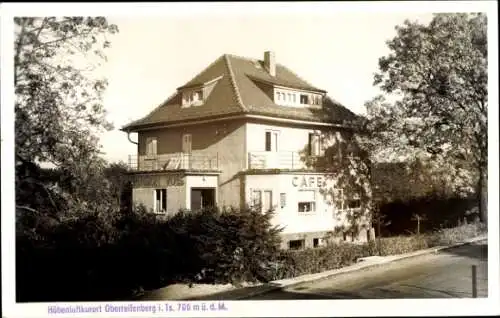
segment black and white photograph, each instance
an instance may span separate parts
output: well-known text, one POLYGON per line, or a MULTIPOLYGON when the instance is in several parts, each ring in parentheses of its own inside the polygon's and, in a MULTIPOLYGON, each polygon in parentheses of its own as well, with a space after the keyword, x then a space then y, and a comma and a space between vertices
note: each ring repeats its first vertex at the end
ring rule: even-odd
POLYGON ((73 3, 4 3, 0 6, 2 38, 2 126, 2 305, 5 317, 166 317, 486 315, 499 314, 498 121, 498 31, 497 4, 493 1, 351 2, 279 2, 73 3))

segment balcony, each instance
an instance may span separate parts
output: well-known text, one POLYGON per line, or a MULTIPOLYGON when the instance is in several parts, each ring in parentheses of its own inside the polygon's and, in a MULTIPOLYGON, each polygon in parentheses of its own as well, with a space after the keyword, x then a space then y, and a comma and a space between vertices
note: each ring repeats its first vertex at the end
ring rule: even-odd
POLYGON ((248 168, 251 169, 307 169, 305 163, 301 160, 301 156, 298 152, 288 151, 275 152, 265 151, 254 151, 248 153, 248 168))
POLYGON ((164 154, 152 156, 140 155, 142 156, 133 155, 129 155, 128 164, 129 168, 134 171, 167 171, 184 170, 207 171, 211 171, 218 170, 219 162, 218 155, 214 155, 181 153, 174 153, 172 154, 164 154))

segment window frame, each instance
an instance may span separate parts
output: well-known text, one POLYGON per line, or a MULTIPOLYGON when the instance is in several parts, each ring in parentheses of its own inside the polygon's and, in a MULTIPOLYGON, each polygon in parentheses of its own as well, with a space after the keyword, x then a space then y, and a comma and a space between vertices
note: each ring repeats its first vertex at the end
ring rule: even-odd
POLYGON ((310 98, 308 94, 303 94, 302 92, 299 96, 299 101, 301 105, 309 105, 310 101, 309 100, 310 98), (303 102, 303 97, 305 100, 305 102, 303 102))
POLYGON ((280 131, 278 130, 274 130, 266 129, 265 132, 264 148, 265 152, 279 152, 279 143, 280 131), (273 150, 273 135, 275 138, 275 150, 273 150), (267 140, 268 132, 270 137, 269 141, 269 151, 268 148, 268 138, 267 140))
POLYGON ((151 158, 153 159, 157 157, 158 153, 158 138, 156 137, 148 137, 146 138, 146 142, 145 155, 147 159, 151 158), (152 143, 154 140, 154 148, 153 146, 152 148, 152 143), (155 151, 149 152, 152 150, 151 148, 155 149, 153 150, 155 151))
POLYGON ((309 134, 308 153, 310 157, 320 157, 324 155, 323 142, 323 138, 321 134, 322 133, 314 132, 310 132, 309 134), (317 153, 313 153, 315 142, 317 145, 317 153), (316 143, 315 141, 316 138, 316 143))
POLYGON ((190 133, 185 133, 183 134, 182 135, 182 146, 181 144, 182 149, 181 149, 183 154, 191 154, 192 152, 192 134, 190 133), (187 143, 185 143, 186 136, 187 137, 189 137, 189 149, 187 152, 185 148, 186 147, 187 143))
POLYGON ((154 201, 153 208, 153 212, 156 214, 166 214, 168 206, 167 205, 167 199, 168 197, 167 188, 155 188, 153 191, 153 203, 154 201), (158 202, 159 200, 159 205, 161 205, 161 209, 159 211, 158 202), (158 201, 158 192, 160 194, 160 198, 158 201))
POLYGON ((313 189, 309 189, 305 190, 299 190, 297 196, 297 213, 300 215, 304 215, 313 214, 317 213, 317 190, 313 189), (307 201, 301 199, 300 192, 312 192, 313 194, 313 198, 311 202, 311 200, 307 200, 307 201), (306 212, 305 208, 302 212, 301 205, 305 205, 303 204, 309 204, 310 208, 306 212))
POLYGON ((273 190, 268 188, 260 188, 258 189, 251 189, 251 207, 255 208, 258 205, 260 205, 260 212, 264 213, 268 211, 264 206, 264 193, 269 192, 270 194, 269 206, 270 206, 269 210, 273 210, 274 209, 273 194, 273 190), (255 195, 256 193, 260 193, 259 194, 260 201, 259 204, 256 204, 255 195))

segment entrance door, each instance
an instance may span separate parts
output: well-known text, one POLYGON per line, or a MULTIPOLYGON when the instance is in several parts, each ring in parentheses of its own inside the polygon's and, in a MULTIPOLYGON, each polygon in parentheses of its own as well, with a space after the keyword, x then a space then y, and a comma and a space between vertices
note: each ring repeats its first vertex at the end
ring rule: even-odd
POLYGON ((215 206, 216 202, 215 197, 215 188, 191 188, 191 210, 193 211, 200 210, 206 208, 215 206))

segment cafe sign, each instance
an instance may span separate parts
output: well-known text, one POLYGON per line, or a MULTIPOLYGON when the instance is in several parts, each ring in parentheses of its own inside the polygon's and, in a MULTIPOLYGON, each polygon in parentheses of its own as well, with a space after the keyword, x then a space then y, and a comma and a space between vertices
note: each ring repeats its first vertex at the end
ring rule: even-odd
POLYGON ((138 175, 134 176, 133 182, 135 187, 146 187, 144 188, 153 187, 159 187, 180 186, 184 186, 184 179, 183 175, 179 174, 164 174, 162 175, 138 175))
POLYGON ((307 188, 319 188, 324 186, 325 181, 323 176, 317 176, 305 175, 303 176, 294 176, 292 179, 292 184, 294 187, 307 188))

